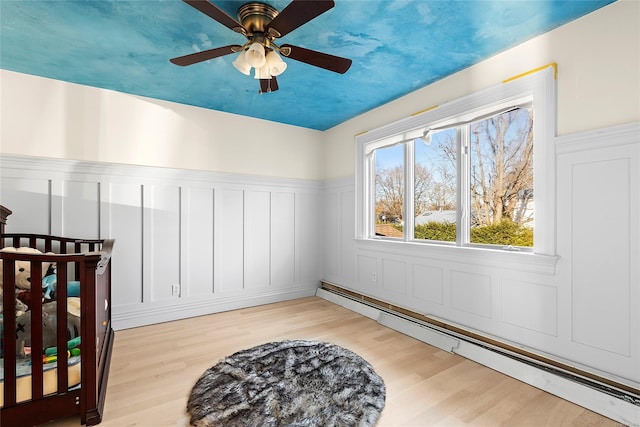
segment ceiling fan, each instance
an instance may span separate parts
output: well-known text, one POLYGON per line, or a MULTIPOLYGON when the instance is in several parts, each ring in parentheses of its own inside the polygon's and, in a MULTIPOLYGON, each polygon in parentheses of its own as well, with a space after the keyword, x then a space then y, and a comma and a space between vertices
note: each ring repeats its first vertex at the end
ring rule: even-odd
POLYGON ((208 0, 182 0, 186 3, 232 30, 245 36, 247 40, 243 45, 228 45, 169 59, 175 65, 186 66, 233 53, 240 53, 233 64, 243 74, 250 75, 251 68, 255 68, 255 78, 260 80, 260 93, 278 91, 277 77, 288 67, 277 52, 286 57, 341 74, 345 73, 351 66, 352 60, 288 44, 276 45, 275 39, 282 37, 335 6, 334 1, 316 0, 293 0, 280 12, 270 5, 260 2, 251 2, 241 5, 237 12, 238 22, 208 0))

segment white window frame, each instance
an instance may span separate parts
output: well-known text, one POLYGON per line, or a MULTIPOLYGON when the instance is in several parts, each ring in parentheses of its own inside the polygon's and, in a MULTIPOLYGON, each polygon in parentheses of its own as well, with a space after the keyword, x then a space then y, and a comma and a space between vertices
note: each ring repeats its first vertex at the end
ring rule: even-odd
MULTIPOLYGON (((356 136, 356 239, 363 241, 379 241, 383 240, 375 236, 375 216, 371 213, 375 203, 374 188, 374 166, 369 155, 375 149, 411 139, 421 135, 425 129, 443 127, 472 120, 490 112, 495 112, 510 106, 517 106, 531 101, 534 118, 533 132, 534 138, 534 190, 535 198, 534 243, 533 251, 527 253, 556 257, 555 188, 556 173, 555 158, 556 116, 557 118, 555 67, 549 66, 540 70, 449 102, 421 114, 409 117, 356 136)), ((405 233, 403 239, 392 239, 397 243, 437 246, 436 242, 409 240, 410 233, 405 233)), ((411 150, 405 150, 406 170, 411 166, 411 150)), ((496 251, 494 249, 481 249, 476 245, 473 249, 496 251)), ((407 199, 405 206, 412 206, 407 199)), ((469 248, 455 246, 461 250, 469 248)), ((412 212, 405 218, 411 219, 412 212)), ((459 205, 458 216, 462 212, 459 205)))

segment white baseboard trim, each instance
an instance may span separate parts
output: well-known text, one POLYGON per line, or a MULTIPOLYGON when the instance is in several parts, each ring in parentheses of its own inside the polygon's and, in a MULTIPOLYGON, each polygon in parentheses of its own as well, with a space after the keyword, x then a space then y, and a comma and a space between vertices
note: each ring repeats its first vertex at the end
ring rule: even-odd
POLYGON ((640 406, 608 394, 589 386, 552 373, 464 340, 460 340, 425 326, 410 321, 404 318, 357 301, 319 288, 316 293, 317 296, 377 321, 381 324, 424 342, 474 361, 509 376, 626 425, 635 427, 640 426, 640 406))
POLYGON ((119 312, 112 313, 112 326, 115 331, 194 317, 250 307, 312 296, 316 294, 317 286, 313 286, 282 290, 259 294, 230 297, 219 297, 188 303, 168 305, 163 304, 152 307, 131 307, 119 312))

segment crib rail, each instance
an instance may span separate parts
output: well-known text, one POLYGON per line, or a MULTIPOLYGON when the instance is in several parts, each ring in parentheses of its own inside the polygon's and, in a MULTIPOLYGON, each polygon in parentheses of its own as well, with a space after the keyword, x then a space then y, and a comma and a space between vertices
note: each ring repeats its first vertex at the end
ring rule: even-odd
MULTIPOLYGON (((16 261, 25 261, 30 263, 32 277, 42 277, 43 263, 56 262, 57 266, 57 280, 66 284, 69 268, 72 264, 78 272, 86 271, 87 267, 92 264, 96 267, 101 255, 97 253, 86 255, 47 255, 12 253, 0 253, 0 257, 4 262, 3 275, 3 281, 5 289, 11 289, 15 287, 15 278, 14 267, 16 261)), ((25 355, 19 354, 15 337, 17 326, 15 300, 15 295, 5 290, 3 294, 4 322, 4 395, 4 408, 16 405, 16 382, 11 380, 17 377, 16 366, 17 359, 25 355)), ((31 286, 31 326, 30 341, 31 353, 30 357, 31 367, 31 400, 38 400, 43 398, 43 360, 42 355, 44 351, 43 336, 43 306, 42 301, 43 295, 42 286, 31 286)), ((67 329, 68 321, 67 304, 57 304, 56 310, 57 322, 56 328, 57 366, 58 378, 57 391, 66 391, 68 387, 67 329)), ((59 286, 57 301, 67 301, 67 286, 59 286)), ((90 355, 91 353, 86 343, 80 342, 81 355, 90 355)), ((79 277, 80 288, 92 286, 85 277, 79 277)), ((81 311, 81 323, 83 317, 81 311)))
MULTIPOLYGON (((12 425, 11 420, 20 420, 27 405, 35 423, 41 423, 60 416, 67 416, 71 413, 79 413, 83 423, 94 424, 100 421, 106 386, 111 347, 102 345, 106 341, 112 341, 112 331, 110 325, 110 307, 104 311, 105 302, 110 301, 110 260, 113 240, 86 240, 44 235, 11 233, 0 235, 0 247, 34 247, 43 252, 58 252, 41 254, 13 252, 0 252, 0 258, 3 262, 3 284, 4 291, 2 296, 4 329, 2 334, 4 349, 4 373, 2 419, 12 425), (29 262, 31 267, 31 277, 42 277, 45 263, 56 263, 57 284, 66 284, 68 280, 80 281, 81 375, 81 387, 69 389, 69 373, 67 349, 67 335, 68 321, 67 304, 58 303, 56 308, 57 392, 50 395, 44 394, 43 351, 43 291, 41 286, 31 286, 31 356, 31 399, 26 402, 18 401, 16 386, 16 362, 21 356, 16 340, 16 317, 15 294, 6 290, 15 288, 15 263, 19 261, 29 262), (96 377, 95 373, 98 366, 107 368, 98 370, 103 376, 96 377), (98 407, 88 402, 101 402, 98 407)), ((66 286, 58 286, 56 301, 67 301, 68 293, 66 286)))
POLYGON ((38 234, 10 233, 3 233, 0 239, 0 249, 10 246, 18 248, 27 246, 32 248, 36 248, 43 252, 53 252, 57 254, 65 254, 82 253, 99 251, 105 240, 101 239, 78 239, 38 234))

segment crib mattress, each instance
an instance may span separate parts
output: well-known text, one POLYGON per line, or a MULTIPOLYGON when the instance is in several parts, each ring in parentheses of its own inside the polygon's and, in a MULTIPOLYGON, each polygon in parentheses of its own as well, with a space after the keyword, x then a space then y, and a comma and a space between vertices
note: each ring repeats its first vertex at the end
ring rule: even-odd
MULTIPOLYGON (((28 363, 28 359, 24 359, 24 362, 19 362, 16 368, 17 375, 16 382, 16 402, 22 402, 30 400, 32 395, 31 367, 28 363)), ((43 366, 43 394, 46 395, 58 392, 57 387, 57 363, 48 363, 43 366)), ((81 369, 80 356, 71 356, 68 361, 68 387, 70 388, 79 384, 81 377, 81 369)), ((0 359, 0 407, 4 407, 4 359, 0 359)))

